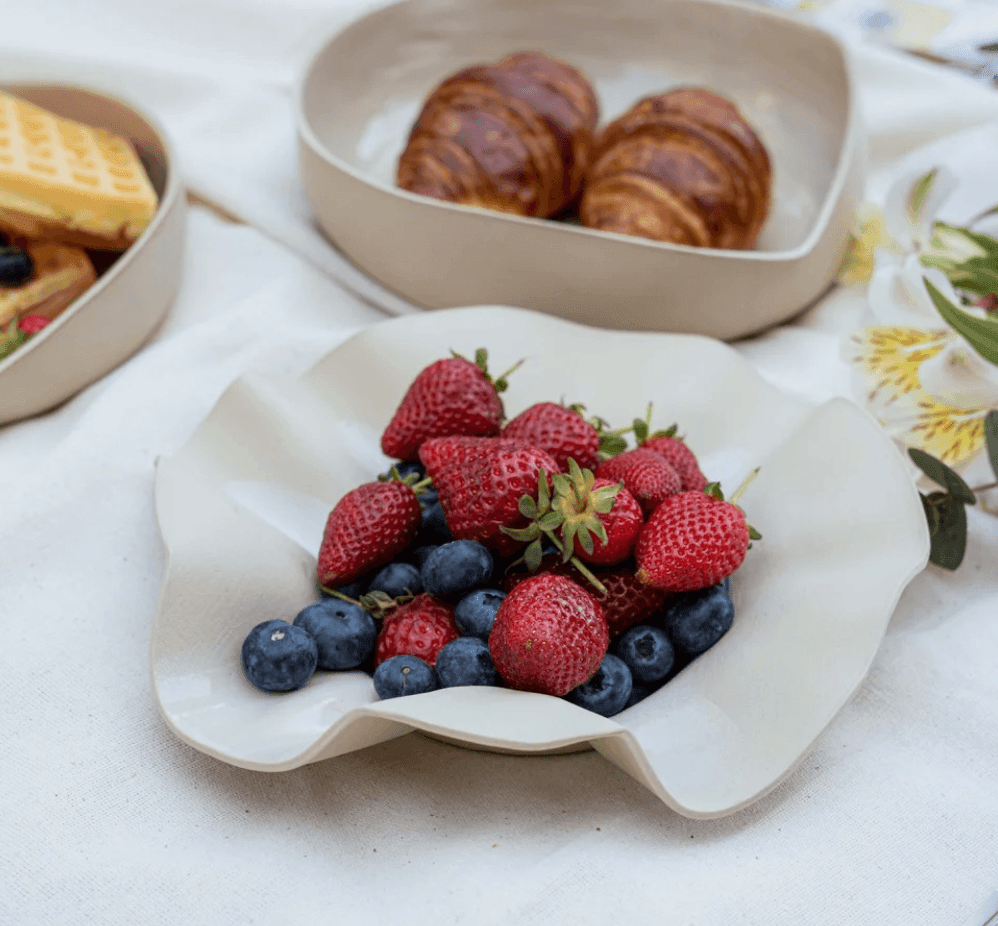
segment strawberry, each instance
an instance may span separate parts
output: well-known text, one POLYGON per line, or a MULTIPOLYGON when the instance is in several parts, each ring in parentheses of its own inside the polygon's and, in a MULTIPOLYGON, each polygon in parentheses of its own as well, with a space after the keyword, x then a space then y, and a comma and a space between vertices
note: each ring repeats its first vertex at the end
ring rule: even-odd
MULTIPOLYGON (((581 560, 593 564, 610 566, 619 563, 631 554, 644 521, 642 510, 634 496, 622 485, 603 478, 594 478, 592 492, 597 495, 602 488, 618 487, 610 511, 595 515, 601 523, 606 536, 605 542, 598 537, 594 540, 590 539, 588 552, 580 535, 581 531, 574 533, 574 552, 581 560)), ((566 525, 571 523, 572 516, 566 513, 566 525)), ((561 509, 566 512, 567 505, 561 509)))
POLYGON ((594 469, 598 461, 598 453, 600 446, 600 436, 595 427, 591 424, 574 407, 568 407, 552 402, 540 402, 531 406, 509 421, 502 429, 502 437, 518 439, 547 451, 557 462, 560 471, 567 471, 569 458, 573 458, 581 468, 594 469))
POLYGON ((680 491, 680 477, 669 463, 655 451, 638 447, 619 454, 601 463, 595 473, 597 477, 615 481, 621 481, 639 503, 646 517, 652 513, 662 501, 680 491))
POLYGON ((744 513, 736 504, 722 500, 709 492, 683 492, 665 500, 655 509, 640 534, 636 546, 637 577, 640 581, 666 591, 678 592, 698 590, 716 584, 735 571, 744 560, 751 536, 759 536, 747 526, 744 513))
POLYGON ((332 510, 327 520, 317 562, 319 584, 328 588, 349 584, 371 569, 385 565, 413 543, 421 522, 422 510, 416 493, 410 485, 396 480, 364 484, 344 495, 332 510))
POLYGON ((404 461, 417 461, 420 446, 426 439, 453 435, 476 436, 491 436, 499 433, 504 410, 498 394, 506 388, 505 375, 494 382, 486 369, 486 351, 478 350, 475 363, 457 355, 437 361, 422 370, 413 381, 381 437, 381 448, 386 455, 404 461))
MULTIPOLYGON (((546 556, 535 574, 555 573, 570 579, 592 596, 602 609, 611 637, 616 637, 628 628, 649 618, 661 609, 669 597, 669 593, 644 583, 637 578, 633 564, 622 564, 610 569, 596 569, 593 573, 605 589, 600 592, 570 564, 563 564, 558 556, 546 556)), ((511 572, 505 577, 503 589, 507 595, 516 587, 531 577, 530 572, 511 572)))
POLYGON ((452 607, 428 594, 421 593, 386 616, 375 645, 375 666, 396 655, 410 655, 415 656, 434 666, 440 651, 445 645, 460 636, 460 631, 455 621, 452 607))
POLYGON ((463 464, 455 464, 442 468, 433 479, 449 530, 456 539, 473 539, 502 556, 509 555, 522 546, 522 542, 504 533, 502 527, 517 528, 528 522, 518 508, 521 495, 536 493, 541 468, 549 474, 557 471, 557 464, 545 451, 529 447, 516 450, 500 450, 484 458, 474 458, 463 464))
POLYGON ((510 688, 539 692, 560 697, 594 676, 609 645, 609 632, 599 604, 575 582, 561 575, 546 573, 528 578, 510 592, 499 607, 489 638, 489 649, 496 667, 504 681, 510 688))
POLYGON ((662 608, 669 596, 668 592, 643 583, 637 578, 633 566, 619 566, 611 570, 599 570, 594 572, 606 591, 601 593, 582 580, 579 584, 587 590, 602 607, 611 637, 616 637, 628 628, 649 618, 662 608))
POLYGON ((703 491, 708 482, 701 470, 694 454, 681 438, 664 434, 650 437, 640 444, 642 448, 651 450, 662 456, 676 471, 680 478, 682 491, 703 491))
POLYGON ((429 476, 433 477, 445 467, 454 464, 465 464, 474 459, 487 459, 501 450, 514 450, 529 446, 526 442, 498 437, 449 436, 429 439, 420 446, 419 458, 429 476))
POLYGON ((18 324, 18 329, 23 332, 30 335, 36 334, 47 326, 52 320, 45 316, 34 314, 29 314, 21 318, 18 324))

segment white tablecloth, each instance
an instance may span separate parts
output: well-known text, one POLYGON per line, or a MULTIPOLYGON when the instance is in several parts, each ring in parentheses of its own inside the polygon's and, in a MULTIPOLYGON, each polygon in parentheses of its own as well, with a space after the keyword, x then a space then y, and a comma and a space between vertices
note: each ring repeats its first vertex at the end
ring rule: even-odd
MULTIPOLYGON (((128 95, 167 124, 190 188, 245 221, 234 225, 197 206, 190 213, 182 290, 166 323, 137 355, 54 413, 0 429, 0 696, 7 707, 0 719, 0 922, 6 926, 288 923, 604 923, 971 926, 993 912, 998 873, 998 520, 972 509, 967 559, 955 574, 929 567, 905 592, 867 680, 790 779, 751 808, 722 820, 697 822, 680 817, 597 754, 520 759, 465 750, 415 735, 279 776, 249 772, 213 760, 178 741, 161 721, 149 689, 148 646, 164 559, 153 507, 154 460, 181 447, 226 387, 244 372, 301 372, 350 333, 410 308, 347 265, 313 229, 297 176, 293 87, 315 42, 370 6, 363 0, 47 0, 3 5, 0 80, 74 81, 128 95)), ((998 201, 998 94, 960 75, 856 39, 855 65, 871 142, 870 196, 877 197, 904 163, 942 156, 963 182, 943 217, 957 222, 998 201)), ((862 315, 863 291, 840 290, 795 322, 737 346, 780 387, 817 399, 849 394, 848 372, 839 358, 839 337, 862 315)))

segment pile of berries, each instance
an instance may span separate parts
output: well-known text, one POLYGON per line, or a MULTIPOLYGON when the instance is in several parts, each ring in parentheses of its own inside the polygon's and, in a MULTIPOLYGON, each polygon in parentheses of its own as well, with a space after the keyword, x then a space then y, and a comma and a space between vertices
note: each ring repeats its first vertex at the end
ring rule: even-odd
POLYGON ((543 400, 507 421, 500 398, 508 373, 495 381, 488 373, 483 349, 473 362, 456 355, 431 364, 416 377, 382 436, 382 451, 399 462, 386 473, 346 494, 329 514, 316 566, 320 598, 291 621, 270 620, 253 627, 242 646, 242 664, 249 682, 265 692, 293 691, 305 685, 317 670, 366 670, 381 699, 467 685, 503 686, 560 697, 608 717, 645 698, 718 641, 734 620, 728 577, 741 565, 755 533, 741 509, 704 478, 694 454, 672 430, 652 432, 648 415, 617 431, 578 408, 543 400), (633 434, 637 446, 628 448, 625 434, 633 434))

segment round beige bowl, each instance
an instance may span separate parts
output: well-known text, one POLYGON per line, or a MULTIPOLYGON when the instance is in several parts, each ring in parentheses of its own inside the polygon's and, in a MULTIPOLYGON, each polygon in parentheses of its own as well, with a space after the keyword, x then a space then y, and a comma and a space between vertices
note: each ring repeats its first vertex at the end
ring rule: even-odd
POLYGON ((52 85, 3 85, 4 90, 63 117, 110 130, 133 141, 159 198, 158 211, 145 231, 92 286, 41 332, 0 363, 0 425, 51 409, 116 367, 142 345, 166 314, 175 297, 179 283, 184 237, 186 202, 175 159, 164 133, 152 120, 121 101, 96 92, 76 87, 52 85))
POLYGON ((818 297, 834 279, 862 191, 862 137, 848 64, 843 48, 830 36, 778 12, 710 0, 558 0, 407 0, 359 19, 327 43, 309 65, 300 92, 300 155, 305 189, 319 223, 334 244, 373 278, 418 305, 432 309, 471 304, 504 304, 530 308, 604 327, 701 333, 729 340, 786 320, 818 297), (575 65, 590 78, 598 94, 604 124, 644 96, 690 83, 711 88, 735 101, 767 146, 775 169, 772 214, 754 251, 697 249, 450 204, 402 191, 395 186, 395 166, 423 100, 444 77, 472 63, 491 61, 523 48, 537 50, 575 65))

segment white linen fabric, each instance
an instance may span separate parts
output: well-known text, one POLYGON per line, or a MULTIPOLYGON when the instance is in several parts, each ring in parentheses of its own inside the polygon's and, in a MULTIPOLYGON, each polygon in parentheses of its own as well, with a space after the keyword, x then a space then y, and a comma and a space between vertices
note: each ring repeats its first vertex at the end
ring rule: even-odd
MULTIPOLYGON (((191 190, 244 220, 239 226, 192 207, 181 291, 167 322, 135 357, 52 413, 0 429, 0 697, 8 707, 0 720, 0 923, 20 926, 338 922, 505 923, 831 924, 932 926, 986 919, 998 881, 998 519, 972 509, 967 559, 955 574, 929 567, 904 593, 870 676, 795 773, 773 793, 741 813, 715 822, 681 818, 597 754, 523 759, 456 748, 416 735, 281 775, 248 772, 217 762, 179 742, 161 722, 149 688, 148 644, 164 561, 152 504, 155 459, 179 449, 230 382, 245 372, 299 373, 357 329, 413 308, 352 268, 313 228, 297 176, 293 104, 294 85, 318 39, 372 6, 364 0, 90 0, 5 4, 0 44, 0 81, 71 81, 128 95, 167 125, 191 190)), ((994 154, 998 130, 998 94, 966 77, 882 48, 856 43, 852 51, 871 150, 870 197, 881 197, 898 170, 942 156, 962 181, 944 219, 959 221, 998 201, 994 154)), ((863 314, 863 291, 837 290, 796 321, 736 345, 771 382, 816 401, 850 392, 838 340, 863 314)))

